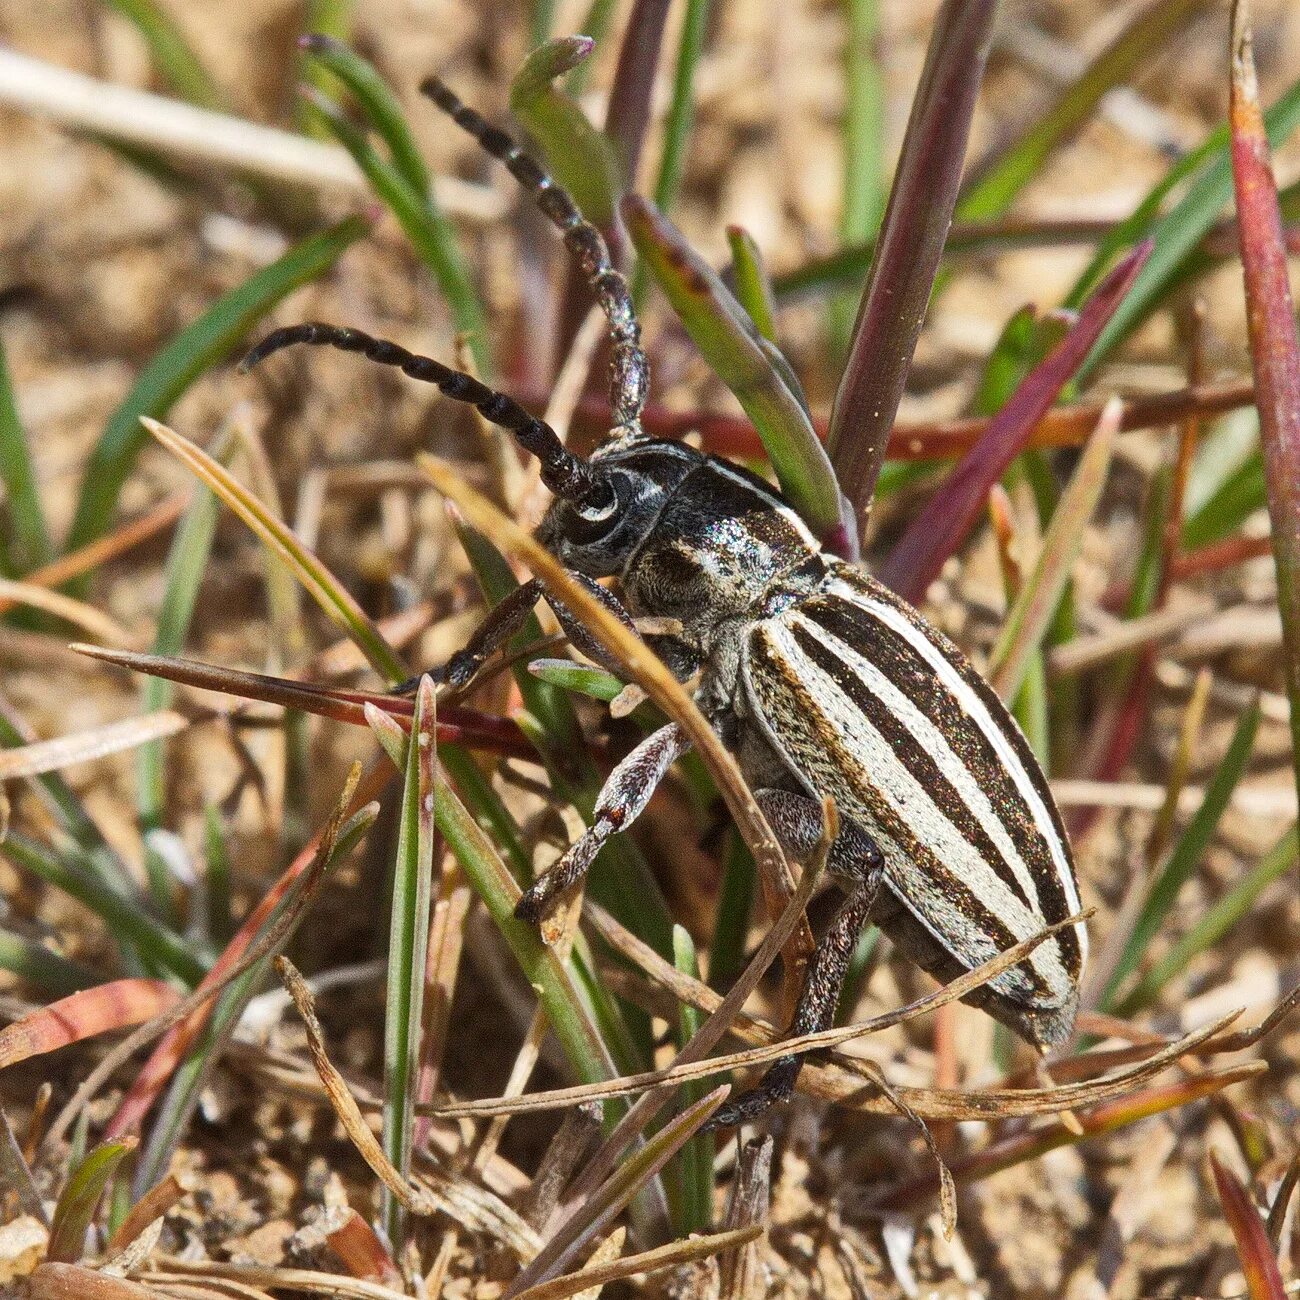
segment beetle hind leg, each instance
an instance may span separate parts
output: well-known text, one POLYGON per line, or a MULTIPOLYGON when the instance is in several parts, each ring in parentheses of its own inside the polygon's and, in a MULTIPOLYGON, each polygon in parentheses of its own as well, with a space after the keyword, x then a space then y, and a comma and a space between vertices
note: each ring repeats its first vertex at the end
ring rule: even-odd
MULTIPOLYGON (((794 1038, 830 1028, 856 942, 871 913, 882 878, 884 861, 878 846, 860 826, 846 820, 830 850, 827 866, 848 893, 815 949, 788 1033, 794 1038)), ((813 799, 781 790, 764 790, 755 795, 777 836, 792 855, 805 856, 817 847, 822 833, 822 809, 813 799)), ((805 1058, 803 1054, 779 1057, 765 1073, 757 1086, 719 1109, 705 1127, 709 1129, 731 1127, 758 1118, 773 1105, 790 1099, 805 1058)))

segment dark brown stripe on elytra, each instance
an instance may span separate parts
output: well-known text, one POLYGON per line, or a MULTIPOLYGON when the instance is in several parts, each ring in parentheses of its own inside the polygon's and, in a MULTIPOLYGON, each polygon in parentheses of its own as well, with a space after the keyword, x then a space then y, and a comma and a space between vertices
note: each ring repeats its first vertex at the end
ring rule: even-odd
MULTIPOLYGON (((838 595, 827 595, 805 602, 800 612, 871 659, 912 702, 934 719, 957 754, 981 784, 1034 877, 1043 916, 1049 923, 1067 918, 1074 909, 1041 829, 988 737, 955 696, 941 687, 932 669, 906 640, 867 609, 838 595)), ((895 608, 921 636, 925 636, 950 661, 965 683, 976 695, 1011 746, 1045 808, 1068 861, 1072 864, 1068 838, 1036 757, 1001 701, 956 647, 880 584, 843 566, 837 568, 837 576, 859 588, 865 596, 895 608)), ((1074 929, 1061 932, 1068 969, 1076 973, 1081 969, 1081 950, 1074 929)))
MULTIPOLYGON (((953 785, 929 751, 892 710, 832 648, 824 643, 807 627, 794 622, 792 628, 796 642, 815 664, 834 680, 854 707, 867 717, 928 796, 958 832, 1032 914, 1041 915, 1040 902, 1028 894, 1024 884, 995 844, 980 819, 961 792, 953 785)), ((963 761, 960 750, 953 746, 959 761, 963 761)))
MULTIPOLYGON (((760 706, 787 754, 819 793, 833 795, 845 815, 861 820, 886 849, 891 844, 953 902, 954 909, 970 920, 971 928, 997 951, 1004 951, 1020 940, 959 876, 954 875, 915 835, 882 793, 867 782, 851 780, 857 761, 842 743, 838 727, 831 724, 783 651, 772 646, 765 628, 756 627, 750 639, 750 677, 760 706)), ((1005 993, 1005 975, 990 983, 1010 1005, 1055 1005, 1061 998, 1027 960, 1013 969, 1024 989, 1017 998, 1005 993)), ((944 945, 958 962, 969 970, 983 958, 950 948, 954 935, 944 945)), ((892 889, 907 907, 906 881, 898 881, 892 889)))

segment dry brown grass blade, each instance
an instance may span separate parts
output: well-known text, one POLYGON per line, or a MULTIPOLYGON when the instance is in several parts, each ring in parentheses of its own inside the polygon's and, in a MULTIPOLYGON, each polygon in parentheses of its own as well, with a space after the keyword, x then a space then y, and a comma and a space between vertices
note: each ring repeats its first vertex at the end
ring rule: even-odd
MULTIPOLYGON (((774 1142, 770 1135, 746 1143, 741 1150, 726 1217, 726 1226, 733 1229, 749 1226, 765 1226, 770 1212, 771 1190, 770 1178, 774 1142)), ((762 1300, 766 1293, 767 1278, 762 1267, 760 1250, 755 1243, 724 1252, 721 1262, 720 1300, 762 1300)))
MULTIPOLYGON (((734 760, 688 694, 649 647, 625 627, 564 570, 563 566, 538 541, 471 487, 447 463, 423 454, 418 463, 437 489, 456 504, 469 521, 501 549, 524 560, 533 572, 580 617, 588 631, 669 717, 683 728, 709 769, 757 863, 770 918, 775 922, 796 887, 789 863, 748 788, 734 760)), ((786 955, 787 987, 796 990, 813 943, 811 933, 805 920, 797 928, 786 955)))
MULTIPOLYGON (((169 496, 137 518, 127 522, 93 542, 24 575, 24 583, 33 586, 55 588, 116 558, 174 524, 189 506, 193 494, 186 490, 169 496)), ((18 602, 0 599, 0 614, 6 613, 18 602)))
MULTIPOLYGON (((339 1274, 296 1268, 278 1268, 210 1261, 195 1261, 166 1258, 159 1262, 159 1268, 148 1276, 161 1286, 169 1288, 175 1284, 207 1278, 263 1288, 331 1297, 335 1300, 410 1300, 405 1293, 373 1281, 349 1278, 339 1274)), ((157 1300, 158 1292, 145 1292, 153 1300, 157 1300)))
POLYGON ((107 1255, 114 1256, 127 1249, 150 1225, 163 1216, 186 1194, 187 1188, 175 1174, 170 1174, 135 1203, 112 1235, 107 1246, 107 1255))
POLYGON ((158 1293, 138 1283, 119 1278, 112 1277, 92 1269, 73 1264, 47 1262, 40 1265, 27 1280, 26 1293, 30 1300, 157 1300, 158 1293))
POLYGON ((301 974, 285 956, 279 956, 274 964, 306 1028, 309 1053, 337 1118, 364 1161, 404 1208, 413 1214, 426 1216, 437 1212, 438 1206, 420 1187, 402 1177, 389 1160, 342 1076, 330 1060, 325 1047, 323 1032, 315 1011, 315 999, 301 974))
MULTIPOLYGON (((888 1028, 962 997, 1016 964, 1057 931, 1086 919, 1090 912, 1063 921, 1018 944, 934 992, 897 1011, 851 1025, 790 1038, 779 1038, 770 1030, 773 1041, 751 1049, 717 1057, 682 1061, 686 1048, 672 1066, 595 1084, 575 1086, 536 1093, 511 1101, 500 1098, 466 1102, 431 1110, 440 1118, 490 1115, 562 1108, 580 1102, 605 1099, 697 1079, 735 1069, 765 1064, 783 1055, 808 1052, 834 1046, 888 1028)), ((695 1037, 699 1038, 716 1018, 718 1036, 726 1032, 733 1017, 725 1014, 728 997, 695 1037)), ((911 1107, 910 1090, 899 1090, 899 1095, 911 1107)), ((875 1069, 866 1062, 856 1062, 859 1068, 875 1069)), ((1222 1027, 1219 1021, 1205 1035, 1222 1027)))
POLYGON ((177 734, 191 724, 191 720, 172 710, 161 710, 87 730, 0 751, 0 781, 45 774, 78 764, 92 761, 177 734))
POLYGON ((589 1288, 599 1287, 635 1274, 653 1272, 743 1246, 763 1234, 763 1225, 754 1225, 678 1241, 604 1264, 587 1268, 530 1288, 517 1294, 515 1300, 565 1300, 589 1288))
POLYGON ((128 648, 135 646, 138 640, 129 630, 116 620, 96 607, 36 583, 0 578, 0 600, 8 607, 27 606, 66 621, 99 642, 111 647, 128 648))
POLYGON ((350 1207, 340 1207, 336 1225, 327 1231, 326 1238, 331 1248, 343 1263, 351 1276, 393 1287, 401 1287, 402 1279, 387 1247, 369 1223, 350 1207))

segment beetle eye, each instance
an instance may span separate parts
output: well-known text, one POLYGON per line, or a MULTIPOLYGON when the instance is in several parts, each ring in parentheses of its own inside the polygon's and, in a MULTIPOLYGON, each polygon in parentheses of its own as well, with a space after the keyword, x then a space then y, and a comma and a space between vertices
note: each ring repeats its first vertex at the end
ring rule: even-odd
POLYGON ((575 506, 576 513, 585 522, 593 524, 601 523, 611 519, 618 504, 618 494, 610 479, 602 477, 596 480, 575 506))

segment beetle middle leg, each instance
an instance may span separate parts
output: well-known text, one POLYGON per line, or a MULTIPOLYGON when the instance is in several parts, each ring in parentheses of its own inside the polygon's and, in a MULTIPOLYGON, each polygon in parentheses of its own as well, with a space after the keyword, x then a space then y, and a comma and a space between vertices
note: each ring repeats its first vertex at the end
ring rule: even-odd
MULTIPOLYGON (((877 844, 859 825, 844 820, 827 857, 827 867, 847 894, 814 952, 789 1030, 792 1038, 830 1028, 850 961, 859 936, 868 919, 881 882, 884 860, 877 844)), ((821 803, 804 795, 781 790, 757 791, 756 798, 779 840, 793 856, 807 858, 820 844, 823 826, 821 803)), ((711 1129, 734 1126, 757 1118, 774 1104, 790 1099, 805 1058, 803 1054, 791 1054, 773 1062, 756 1087, 720 1108, 705 1127, 711 1129)))
POLYGON ((650 734, 614 768, 598 795, 592 824, 558 861, 523 894, 516 906, 515 915, 533 924, 540 922, 553 900, 584 877, 601 846, 614 835, 627 828, 641 813, 672 764, 690 748, 691 742, 677 724, 671 723, 650 734))

